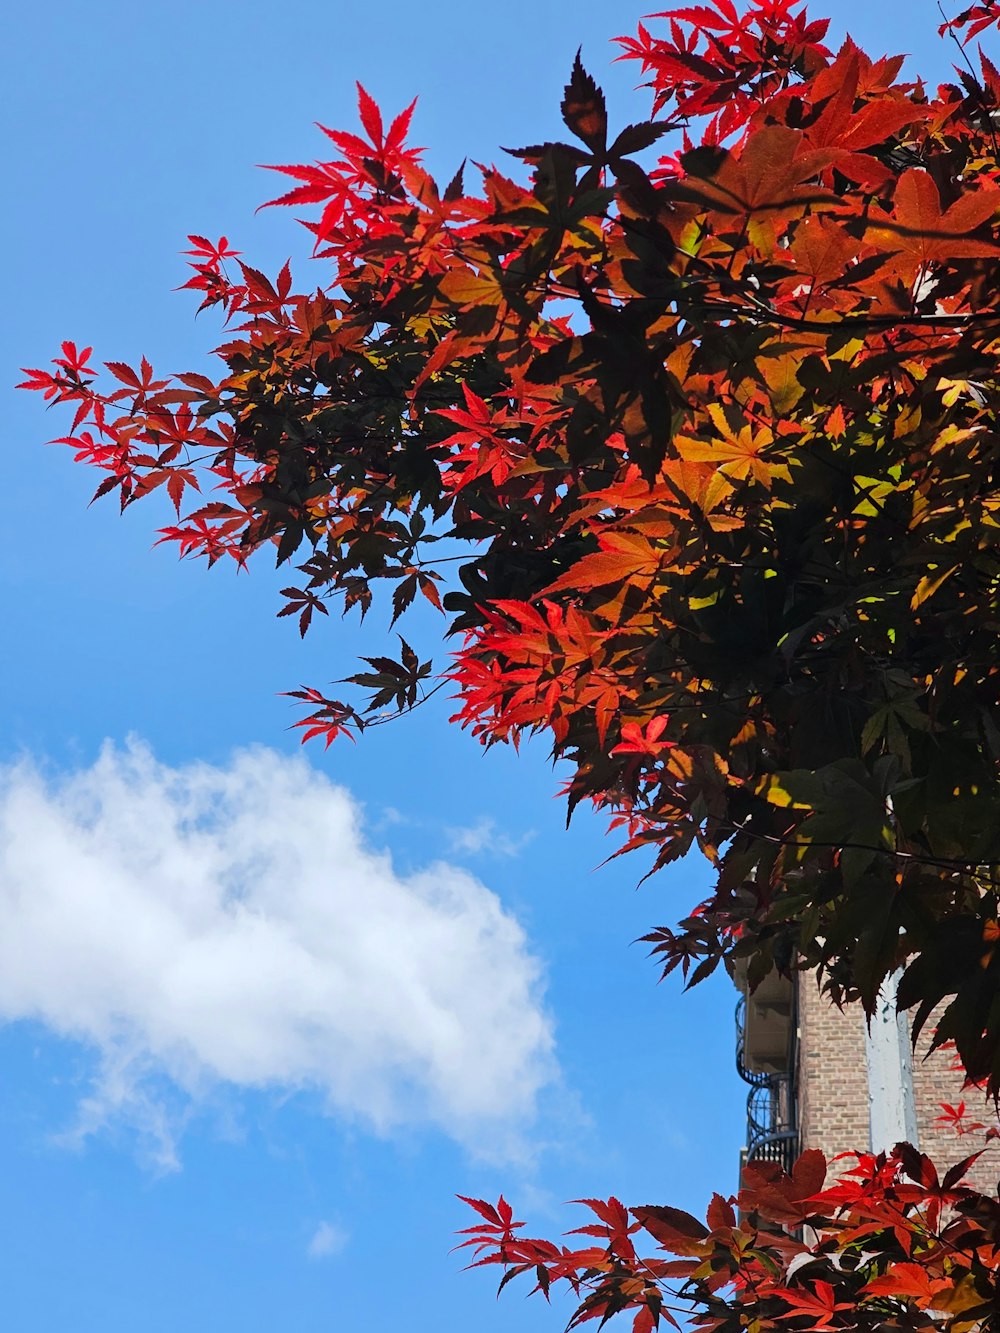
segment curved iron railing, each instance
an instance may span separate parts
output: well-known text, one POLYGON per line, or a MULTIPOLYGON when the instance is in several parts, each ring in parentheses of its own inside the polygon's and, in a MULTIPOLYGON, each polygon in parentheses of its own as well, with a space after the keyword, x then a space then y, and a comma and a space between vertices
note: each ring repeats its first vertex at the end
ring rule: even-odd
POLYGON ((748 1069, 744 1062, 746 1011, 746 997, 741 995, 737 1003, 735 1012, 736 1030, 736 1068, 741 1079, 751 1085, 758 1086, 765 1084, 770 1076, 765 1073, 757 1073, 748 1069))
POLYGON ((789 1172, 796 1156, 797 1132, 794 1123, 795 1118, 791 1080, 787 1074, 768 1075, 768 1083, 753 1088, 748 1097, 747 1108, 748 1118, 747 1141, 745 1160, 750 1161, 758 1160, 775 1161, 789 1172))

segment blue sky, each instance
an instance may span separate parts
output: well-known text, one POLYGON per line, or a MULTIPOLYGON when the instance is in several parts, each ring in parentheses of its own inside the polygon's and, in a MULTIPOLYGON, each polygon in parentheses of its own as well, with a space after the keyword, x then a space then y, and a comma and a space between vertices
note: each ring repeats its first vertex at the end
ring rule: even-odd
MULTIPOLYGON (((183 563, 152 543, 150 509, 86 508, 94 482, 43 441, 67 428, 34 398, 4 389, 5 499, 0 556, 5 632, 0 778, 0 1324, 19 1333, 296 1329, 557 1329, 561 1315, 512 1293, 496 1304, 490 1277, 461 1273, 450 1234, 468 1221, 454 1194, 508 1195, 541 1232, 576 1224, 562 1200, 616 1191, 628 1202, 668 1201, 695 1209, 734 1184, 744 1100, 732 1063, 732 990, 724 979, 682 997, 630 942, 696 901, 705 871, 692 863, 636 891, 636 864, 597 868, 610 849, 601 826, 581 815, 567 834, 543 746, 486 754, 447 727, 447 703, 326 753, 299 750, 282 690, 346 675, 362 644, 383 643, 382 625, 322 624, 301 645, 290 621, 275 620, 277 578, 262 563, 250 577, 183 563)), ((313 122, 352 127, 356 77, 392 112, 420 94, 415 133, 436 173, 556 131, 560 91, 578 44, 621 123, 644 115, 631 66, 610 66, 609 37, 633 30, 640 11, 618 3, 511 0, 502 8, 455 2, 123 4, 55 2, 10 13, 3 71, 7 148, 5 386, 21 365, 44 365, 62 337, 95 344, 100 359, 150 358, 159 370, 196 369, 218 331, 179 285, 185 234, 226 235, 265 270, 307 250, 302 232, 284 211, 253 212, 280 184, 254 164, 306 160, 323 150, 313 122)), ((909 48, 915 70, 940 79, 949 63, 933 4, 849 2, 833 18, 875 54, 909 48)))

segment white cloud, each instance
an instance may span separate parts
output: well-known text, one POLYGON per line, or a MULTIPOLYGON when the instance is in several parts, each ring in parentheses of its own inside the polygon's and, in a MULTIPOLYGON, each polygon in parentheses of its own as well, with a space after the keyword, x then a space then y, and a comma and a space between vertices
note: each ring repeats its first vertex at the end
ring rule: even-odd
POLYGON ((0 771, 0 1022, 35 1018, 56 1033, 88 1044, 99 1055, 92 1092, 80 1106, 79 1135, 112 1122, 141 1130, 156 1161, 171 1167, 178 1124, 201 1101, 224 1087, 319 1091, 328 1109, 385 1132, 404 1124, 434 1124, 473 1150, 497 1157, 517 1151, 517 1130, 530 1122, 539 1092, 555 1075, 551 1027, 540 1001, 540 972, 519 925, 489 890, 462 868, 439 862, 408 876, 395 872, 390 856, 366 843, 357 802, 303 761, 260 749, 238 753, 228 767, 166 767, 135 742, 121 751, 108 745, 92 768, 48 782, 27 762, 0 771))
POLYGON ((317 1259, 329 1258, 341 1252, 347 1243, 348 1236, 342 1229, 326 1221, 320 1221, 307 1247, 308 1258, 317 1259))
POLYGON ((514 857, 535 835, 530 831, 517 838, 513 838, 497 828, 495 819, 488 816, 482 816, 472 824, 462 827, 448 827, 447 832, 450 849, 455 853, 471 855, 491 854, 495 856, 514 857))

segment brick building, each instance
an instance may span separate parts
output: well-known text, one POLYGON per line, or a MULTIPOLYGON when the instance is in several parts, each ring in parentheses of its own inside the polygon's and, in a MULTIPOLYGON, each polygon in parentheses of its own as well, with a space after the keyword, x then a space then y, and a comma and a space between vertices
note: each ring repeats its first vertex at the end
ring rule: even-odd
MULTIPOLYGON (((766 1157, 788 1164, 800 1150, 819 1147, 830 1161, 837 1153, 883 1147, 886 1131, 879 1125, 879 1105, 877 1057, 859 1005, 841 1012, 821 994, 811 973, 790 980, 773 973, 750 995, 742 994, 737 1011, 737 1067, 748 1086, 748 1129, 744 1160, 766 1157)), ((928 1055, 923 1037, 911 1059, 905 1023, 900 1030, 901 1076, 912 1088, 912 1098, 905 1099, 915 1115, 905 1135, 941 1167, 959 1160, 981 1146, 982 1135, 957 1136, 954 1128, 937 1122, 942 1104, 961 1101, 961 1076, 951 1071, 951 1056, 941 1051, 928 1055)), ((995 1191, 1000 1173, 1000 1146, 994 1141, 972 1171, 970 1179, 979 1189, 995 1191)), ((972 1089, 964 1096, 976 1121, 989 1121, 992 1112, 972 1089)))

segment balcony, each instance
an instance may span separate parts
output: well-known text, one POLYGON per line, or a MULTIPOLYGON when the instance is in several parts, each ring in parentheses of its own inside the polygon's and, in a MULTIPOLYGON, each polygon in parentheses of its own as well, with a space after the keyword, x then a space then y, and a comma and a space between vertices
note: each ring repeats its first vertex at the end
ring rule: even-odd
POLYGON ((795 1083, 795 991, 792 980, 771 972, 752 994, 746 994, 746 978, 736 978, 744 992, 738 1002, 736 1012, 736 1063, 739 1074, 750 1086, 747 1102, 747 1142, 741 1154, 741 1166, 750 1161, 775 1161, 788 1172, 797 1154, 797 1101, 795 1083))

